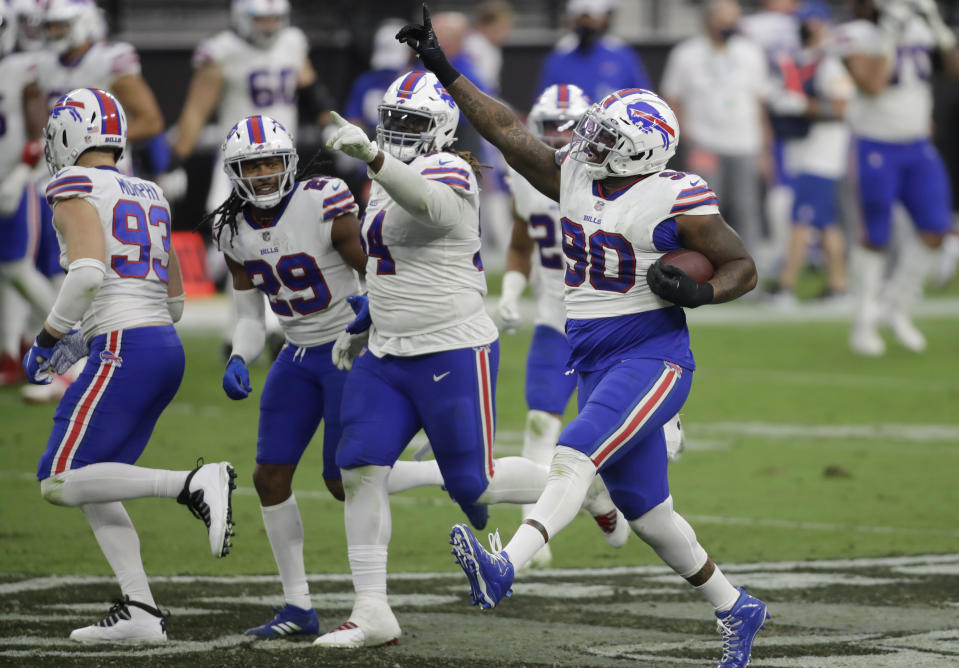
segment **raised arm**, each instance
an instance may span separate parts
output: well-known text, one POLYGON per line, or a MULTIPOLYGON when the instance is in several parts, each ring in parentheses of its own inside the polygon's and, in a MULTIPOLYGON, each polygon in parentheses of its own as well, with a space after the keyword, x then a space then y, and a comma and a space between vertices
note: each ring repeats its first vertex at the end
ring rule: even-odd
POLYGON ((559 200, 560 171, 555 159, 555 149, 548 146, 529 132, 525 125, 507 106, 482 92, 471 82, 450 65, 437 40, 431 24, 429 11, 424 3, 423 10, 423 25, 413 24, 405 26, 397 35, 398 40, 407 44, 419 54, 425 66, 433 71, 475 129, 502 152, 508 163, 538 190, 553 200, 559 200))

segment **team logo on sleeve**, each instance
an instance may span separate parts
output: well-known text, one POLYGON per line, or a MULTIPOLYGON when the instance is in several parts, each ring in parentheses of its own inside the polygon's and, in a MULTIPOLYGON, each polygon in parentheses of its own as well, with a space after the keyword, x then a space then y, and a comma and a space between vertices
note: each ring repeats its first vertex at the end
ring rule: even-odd
POLYGON ((123 358, 111 351, 107 350, 101 351, 99 356, 102 363, 114 364, 118 367, 122 367, 123 358))

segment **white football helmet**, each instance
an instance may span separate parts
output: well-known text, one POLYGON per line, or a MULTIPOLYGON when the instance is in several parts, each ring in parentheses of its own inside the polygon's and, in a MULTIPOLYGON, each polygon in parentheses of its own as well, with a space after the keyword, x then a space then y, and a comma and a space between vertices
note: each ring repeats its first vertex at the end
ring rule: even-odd
POLYGON ((64 35, 54 40, 47 39, 46 46, 60 55, 76 47, 89 42, 95 42, 106 37, 106 23, 100 9, 93 0, 49 0, 43 18, 45 31, 49 31, 49 25, 61 23, 68 25, 68 29, 64 35))
POLYGON ((224 160, 224 169, 233 184, 234 189, 243 200, 256 207, 266 209, 276 206, 295 187, 295 175, 298 162, 298 157, 291 135, 279 122, 267 116, 255 115, 241 120, 231 129, 221 147, 224 160), (244 161, 277 156, 283 159, 283 169, 280 173, 279 184, 275 192, 257 195, 254 182, 264 176, 242 176, 241 165, 244 161))
POLYGON ((402 161, 407 162, 424 153, 441 150, 453 143, 459 118, 459 110, 452 98, 432 72, 415 71, 400 76, 391 84, 378 108, 379 120, 376 130, 377 146, 402 161))
POLYGON ((231 13, 234 30, 243 38, 258 47, 263 48, 269 48, 282 29, 289 24, 290 5, 288 0, 233 0, 231 7, 231 13), (266 32, 260 29, 256 25, 255 19, 274 17, 278 19, 276 29, 266 32))
POLYGON ((545 89, 534 104, 528 116, 528 125, 532 133, 548 144, 557 148, 569 143, 573 127, 590 106, 590 100, 580 87, 570 84, 554 84, 545 89))
POLYGON ((54 174, 66 167, 74 165, 81 154, 89 149, 102 148, 114 149, 117 161, 121 158, 126 146, 127 124, 124 109, 112 94, 99 89, 83 88, 73 90, 57 100, 52 109, 43 133, 44 152, 49 171, 54 174))
POLYGON ((576 127, 570 157, 586 165, 587 174, 594 179, 600 180, 610 176, 637 175, 661 171, 676 151, 679 138, 679 127, 675 114, 662 98, 647 90, 633 88, 613 92, 591 107, 584 115, 576 127))

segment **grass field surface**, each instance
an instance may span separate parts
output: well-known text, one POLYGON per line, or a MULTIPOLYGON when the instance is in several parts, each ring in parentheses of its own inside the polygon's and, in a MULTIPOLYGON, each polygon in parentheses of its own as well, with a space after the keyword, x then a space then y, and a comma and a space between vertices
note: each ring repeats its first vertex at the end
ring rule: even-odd
MULTIPOLYGON (((757 642, 753 666, 942 666, 959 664, 959 578, 959 410, 959 317, 950 298, 916 321, 929 338, 929 351, 918 356, 889 343, 889 354, 876 360, 853 357, 846 346, 848 324, 839 317, 778 317, 756 305, 709 307, 689 314, 698 368, 683 416, 688 448, 669 473, 676 507, 691 522, 711 556, 770 603, 773 621, 757 642)), ((137 651, 137 665, 329 665, 372 666, 707 665, 720 654, 709 608, 635 536, 620 550, 609 549, 591 519, 580 517, 553 541, 553 569, 522 576, 515 596, 494 611, 482 613, 469 607, 466 581, 448 553, 448 530, 463 515, 442 490, 423 488, 392 497, 393 537, 390 549, 391 596, 405 634, 398 648, 319 656, 302 642, 251 645, 236 634, 265 621, 282 598, 251 478, 255 450, 257 402, 268 366, 253 366, 254 395, 240 403, 227 400, 220 386, 222 371, 218 336, 185 326, 187 372, 179 394, 160 420, 140 465, 191 469, 197 457, 232 461, 240 475, 233 505, 237 529, 234 551, 223 561, 210 558, 204 526, 171 500, 147 499, 126 503, 140 534, 144 561, 160 605, 172 609, 169 648, 137 651)), ((34 470, 51 427, 52 406, 24 406, 15 388, 0 389, 0 665, 126 665, 123 651, 79 649, 66 641, 69 630, 100 618, 118 591, 80 510, 54 507, 41 500, 34 470)), ((328 496, 320 476, 319 438, 304 458, 294 483, 306 530, 305 560, 324 628, 344 622, 352 604, 341 505, 328 496)), ((523 382, 530 329, 503 338, 498 390, 497 454, 519 454, 525 413, 523 382)), ((508 539, 520 520, 517 508, 494 506, 489 524, 508 539)))

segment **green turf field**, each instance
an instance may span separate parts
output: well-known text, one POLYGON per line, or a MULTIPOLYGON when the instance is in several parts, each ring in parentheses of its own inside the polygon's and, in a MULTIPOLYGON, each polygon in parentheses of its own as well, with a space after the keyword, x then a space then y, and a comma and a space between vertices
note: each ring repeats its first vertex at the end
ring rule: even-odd
MULTIPOLYGON (((720 564, 765 564, 753 570, 782 570, 769 563, 917 556, 920 571, 939 554, 949 565, 913 587, 892 586, 886 561, 841 570, 832 583, 777 591, 767 575, 753 586, 789 612, 758 641, 753 665, 951 665, 943 656, 959 662, 956 634, 946 639, 947 652, 924 664, 900 647, 887 652, 864 636, 898 637, 904 631, 940 632, 911 622, 899 629, 890 620, 903 601, 938 611, 937 619, 955 628, 959 610, 959 414, 959 319, 954 314, 918 319, 930 342, 925 355, 910 354, 893 345, 881 359, 854 358, 846 348, 847 324, 832 318, 816 322, 753 322, 747 305, 739 322, 691 322, 693 346, 699 367, 683 416, 688 448, 669 474, 677 510, 691 521, 705 547, 720 564), (851 605, 841 630, 860 634, 847 652, 846 641, 777 639, 785 627, 801 626, 797 605, 851 605), (858 653, 902 656, 902 662, 825 660, 858 653), (860 572, 886 584, 881 592, 844 583, 860 572), (820 643, 822 662, 805 660, 799 646, 820 643)), ((390 573, 424 573, 422 579, 391 581, 391 593, 438 597, 435 610, 422 601, 396 605, 406 635, 400 648, 323 659, 325 665, 395 665, 444 665, 443 636, 433 625, 467 629, 475 622, 501 654, 475 654, 479 665, 638 665, 703 665, 719 651, 706 606, 663 570, 628 575, 631 571, 581 571, 558 583, 556 574, 533 581, 502 609, 481 614, 469 608, 465 584, 445 544, 450 525, 463 517, 442 490, 424 489, 394 497, 390 573), (597 631, 582 641, 596 645, 588 660, 576 641, 563 642, 564 628, 576 639, 576 628, 597 631), (550 591, 572 586, 575 612, 550 591), (537 634, 530 651, 507 652, 510 637, 529 646, 529 633, 537 634), (542 626, 507 628, 534 619, 542 626), (607 587, 594 598, 580 590, 607 587), (653 598, 655 609, 634 607, 653 598), (623 629, 645 628, 638 637, 623 629)), ((70 629, 101 617, 116 591, 108 578, 67 580, 53 589, 33 588, 39 576, 110 576, 110 572, 79 510, 51 506, 42 500, 33 473, 50 428, 53 406, 23 406, 15 389, 0 389, 0 602, 0 664, 17 665, 111 665, 121 654, 78 654, 64 641, 70 629)), ((253 369, 254 396, 243 402, 230 402, 222 392, 218 338, 200 333, 184 333, 188 370, 179 394, 160 421, 140 465, 190 469, 197 457, 231 460, 240 475, 233 506, 237 529, 233 552, 224 560, 210 558, 204 526, 173 501, 149 499, 126 503, 139 530, 146 569, 151 576, 243 576, 275 573, 250 477, 255 449, 257 401, 267 369, 262 363, 253 369)), ((197 665, 287 665, 311 659, 311 649, 295 643, 268 651, 223 639, 269 618, 268 602, 280 603, 278 582, 240 578, 231 587, 212 581, 188 593, 175 578, 157 582, 157 600, 182 614, 171 623, 171 637, 184 642, 174 654, 144 654, 144 665, 184 665, 186 654, 197 665), (216 616, 183 618, 183 608, 218 607, 216 616), (232 660, 221 664, 213 648, 222 646, 232 660), (226 596, 248 596, 250 600, 226 604, 226 596)), ((306 561, 317 599, 336 591, 333 603, 317 604, 326 625, 339 624, 349 612, 349 589, 342 507, 324 491, 317 440, 301 465, 294 485, 307 532, 306 561)), ((658 558, 634 536, 621 551, 608 548, 590 518, 583 516, 554 540, 554 570, 660 565, 658 558)), ((525 407, 523 397, 524 357, 531 330, 503 338, 498 391, 498 454, 519 454, 525 407)), ((518 510, 505 505, 492 509, 490 528, 500 527, 505 542, 518 522, 518 510)), ((731 567, 745 572, 734 579, 750 585, 749 567, 731 567)))

